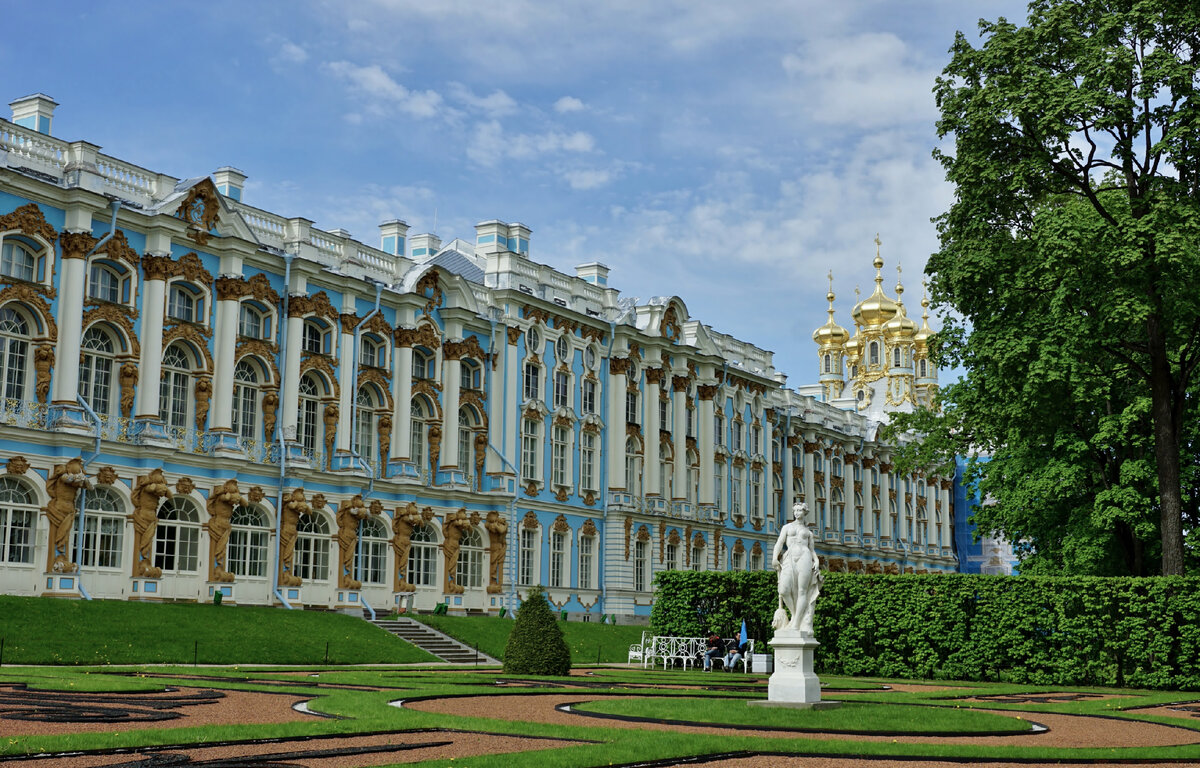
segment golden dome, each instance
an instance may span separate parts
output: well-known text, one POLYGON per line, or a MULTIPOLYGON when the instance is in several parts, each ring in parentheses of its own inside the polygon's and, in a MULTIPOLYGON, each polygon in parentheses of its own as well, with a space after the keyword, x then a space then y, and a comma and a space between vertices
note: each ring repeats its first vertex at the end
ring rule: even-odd
POLYGON ((897 304, 883 292, 881 270, 884 262, 878 252, 873 263, 877 272, 875 279, 875 290, 869 297, 856 305, 852 312, 854 321, 862 326, 875 327, 882 325, 895 316, 898 310, 897 304))
POLYGON ((923 309, 922 316, 922 323, 914 338, 915 343, 919 349, 924 349, 927 345, 929 337, 934 333, 928 323, 929 313, 928 309, 929 303, 927 296, 923 295, 921 303, 923 309))
POLYGON ((854 336, 847 341, 843 347, 845 355, 849 358, 856 359, 862 356, 864 346, 861 333, 856 332, 854 336))
POLYGON ((897 295, 897 313, 884 324, 883 330, 885 335, 890 338, 912 338, 918 330, 915 322, 907 317, 905 308, 902 301, 903 286, 898 283, 896 287, 897 295))
MULTIPOLYGON (((828 314, 829 318, 826 324, 817 329, 813 333, 813 340, 822 347, 829 345, 835 345, 839 346, 845 343, 849 337, 848 331, 836 323, 834 319, 835 311, 833 305, 835 297, 831 287, 826 297, 829 302, 828 314)), ((832 285, 832 274, 829 279, 832 285)))

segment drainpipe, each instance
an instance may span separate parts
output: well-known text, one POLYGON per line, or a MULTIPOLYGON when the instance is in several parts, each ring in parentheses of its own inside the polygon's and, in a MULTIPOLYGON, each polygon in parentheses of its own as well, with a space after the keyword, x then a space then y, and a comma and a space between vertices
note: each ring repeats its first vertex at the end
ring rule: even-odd
MULTIPOLYGON (((367 497, 373 492, 374 477, 375 473, 373 469, 358 452, 355 437, 355 431, 357 427, 357 395, 359 384, 359 368, 358 361, 362 330, 369 321, 380 312, 381 295, 384 284, 374 280, 376 289, 374 308, 356 326, 354 332, 354 346, 349 356, 354 376, 350 417, 350 440, 351 456, 368 475, 367 497)), ((360 582, 362 554, 361 519, 356 528, 356 552, 354 572, 351 577, 360 582)), ((377 614, 360 591, 359 596, 361 603, 369 613, 373 622, 377 614)))
MULTIPOLYGON (((77 565, 76 575, 81 593, 86 600, 93 600, 84 587, 82 576, 83 540, 87 485, 80 489, 78 519, 76 529, 76 548, 80 561, 77 565)), ((85 474, 87 465, 99 455, 100 451, 102 423, 99 417, 82 396, 77 393, 77 401, 83 408, 95 426, 95 442, 93 452, 82 461, 85 474)))
MULTIPOLYGON (((276 434, 279 450, 279 476, 276 507, 275 566, 272 572, 272 590, 277 599, 289 610, 295 609, 285 598, 281 591, 279 582, 281 546, 282 510, 286 469, 286 449, 281 418, 277 421, 276 434)), ((285 266, 284 295, 281 317, 280 345, 282 362, 286 360, 288 317, 290 294, 290 271, 295 254, 285 253, 283 257, 285 266)), ((283 387, 282 377, 287 365, 281 364, 280 383, 283 387)))
MULTIPOLYGON (((603 535, 607 539, 609 516, 609 492, 608 461, 602 461, 601 466, 601 481, 600 485, 604 500, 602 524, 603 535)), ((607 549, 598 546, 598 551, 605 553, 600 558, 598 579, 600 584, 601 593, 602 619, 607 607, 607 584, 606 575, 607 549)), ((615 343, 615 321, 609 321, 610 339, 607 351, 603 359, 603 371, 605 378, 601 380, 607 384, 607 376, 609 372, 612 350, 615 343)), ((607 393, 607 385, 605 390, 606 397, 601 398, 601 417, 607 431, 615 428, 609 422, 608 404, 612 393, 607 393)))
POLYGON ((121 206, 120 199, 113 198, 111 202, 112 213, 111 218, 109 232, 96 243, 88 252, 84 258, 85 260, 97 252, 101 248, 114 236, 116 229, 116 223, 118 212, 121 206))
MULTIPOLYGON (((515 518, 515 506, 517 498, 517 491, 515 486, 509 502, 508 519, 509 523, 506 564, 507 577, 509 588, 506 604, 508 618, 514 618, 518 600, 518 594, 516 588, 516 561, 519 556, 517 533, 518 527, 515 518)), ((494 451, 501 461, 513 474, 515 485, 519 480, 517 469, 494 444, 489 429, 488 442, 489 448, 494 451)), ((495 335, 497 324, 495 316, 503 312, 499 309, 497 313, 489 313, 490 330, 489 335, 490 346, 493 354, 497 354, 495 335)), ((501 435, 507 435, 507 407, 502 407, 501 412, 501 435)), ((506 369, 503 379, 502 390, 503 394, 501 402, 507 404, 508 393, 507 386, 508 377, 506 369)), ((501 344, 507 343, 502 339, 501 344)))

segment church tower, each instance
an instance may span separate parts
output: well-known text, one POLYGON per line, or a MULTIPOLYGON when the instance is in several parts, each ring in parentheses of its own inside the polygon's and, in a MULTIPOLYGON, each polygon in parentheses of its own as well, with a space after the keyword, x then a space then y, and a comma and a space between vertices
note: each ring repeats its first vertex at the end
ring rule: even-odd
POLYGON ((827 299, 829 303, 827 323, 813 332, 813 339, 818 345, 819 380, 826 401, 830 401, 841 397, 845 386, 843 365, 844 349, 850 334, 842 327, 836 323, 834 305, 835 295, 832 288, 832 272, 830 272, 827 299))

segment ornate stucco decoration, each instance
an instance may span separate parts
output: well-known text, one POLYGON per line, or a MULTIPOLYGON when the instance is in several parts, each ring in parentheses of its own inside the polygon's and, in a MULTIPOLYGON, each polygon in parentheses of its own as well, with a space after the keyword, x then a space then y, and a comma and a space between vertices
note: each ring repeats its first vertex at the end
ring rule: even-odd
POLYGON ((681 325, 674 305, 669 305, 664 313, 659 329, 661 336, 668 339, 673 342, 678 341, 681 333, 681 325))
POLYGON ((506 333, 508 344, 511 345, 516 346, 522 333, 521 328, 513 326, 508 326, 506 329, 506 333))
POLYGON ((877 561, 873 561, 866 564, 865 571, 868 574, 882 574, 883 570, 881 564, 877 561))
POLYGON ((207 417, 213 392, 213 387, 211 379, 205 375, 197 378, 194 388, 195 408, 195 424, 198 432, 203 432, 207 417))
POLYGON ((385 461, 390 457, 391 435, 393 424, 391 418, 386 412, 379 417, 377 424, 376 431, 379 447, 379 453, 381 460, 385 461))
POLYGON ((312 508, 306 499, 304 488, 295 488, 290 494, 282 506, 279 541, 279 582, 281 586, 300 586, 302 581, 294 572, 294 557, 298 531, 298 524, 301 517, 306 517, 312 514, 312 508))
POLYGON ((419 346, 435 351, 441 348, 442 342, 434 326, 428 322, 420 324, 417 328, 397 328, 393 334, 396 345, 404 347, 414 347, 419 346))
POLYGON ((103 303, 85 312, 82 319, 82 327, 85 329, 97 322, 103 321, 112 324, 121 330, 128 341, 132 356, 140 356, 140 344, 135 330, 133 321, 138 315, 137 311, 125 305, 108 303, 103 303))
POLYGON ((580 325, 578 322, 561 316, 555 315, 553 318, 553 325, 555 329, 561 330, 573 335, 578 329, 580 325))
POLYGON ((582 497, 583 503, 588 506, 595 506, 597 499, 595 492, 591 490, 583 491, 582 497))
POLYGON ((663 384, 665 375, 663 368, 647 368, 645 371, 645 377, 647 384, 653 384, 659 386, 663 384))
POLYGON ((443 344, 443 354, 446 359, 459 360, 465 357, 485 362, 490 361, 490 355, 484 351, 479 343, 478 338, 474 336, 468 336, 462 340, 456 342, 448 341, 443 344))
POLYGON ((475 477, 481 479, 483 475, 483 470, 486 459, 486 454, 488 446, 488 436, 485 430, 475 432, 473 440, 474 464, 475 477))
POLYGON ((848 571, 852 573, 862 573, 864 570, 864 563, 860 560, 851 560, 848 565, 848 571))
POLYGON ((461 543, 461 536, 473 526, 464 507, 453 513, 447 514, 442 526, 445 581, 445 592, 452 594, 460 594, 464 593, 464 587, 458 584, 456 579, 457 571, 457 558, 461 543))
POLYGON ((415 503, 409 502, 406 507, 396 509, 393 516, 391 545, 395 555, 395 590, 401 592, 414 592, 417 587, 407 581, 407 573, 412 534, 416 526, 422 523, 422 517, 415 503))
POLYGON ((525 305, 522 309, 522 316, 535 322, 545 325, 549 323, 551 315, 549 311, 541 308, 525 305))
POLYGON ((10 458, 6 463, 5 474, 16 475, 23 475, 31 466, 24 456, 18 455, 10 458))
POLYGON ((636 537, 636 540, 640 542, 647 543, 651 542, 652 536, 648 527, 644 524, 639 527, 636 537))
POLYGON ((605 334, 605 330, 584 325, 579 327, 580 335, 583 337, 601 344, 604 344, 605 334))
POLYGON ((641 426, 637 424, 632 424, 626 423, 626 437, 635 437, 639 442, 639 449, 638 454, 642 453, 640 446, 642 439, 642 435, 641 426))
POLYGON ((487 394, 484 390, 460 390, 460 405, 469 404, 473 405, 479 413, 483 421, 483 426, 487 426, 488 420, 484 404, 487 394))
POLYGON ((697 394, 699 399, 703 401, 710 401, 714 399, 718 393, 719 387, 718 385, 697 385, 697 394))
POLYGON ((426 299, 424 311, 427 315, 435 308, 443 305, 444 296, 440 283, 439 273, 432 268, 418 280, 414 288, 414 292, 426 299))
POLYGON ((488 512, 484 526, 489 535, 489 582, 485 591, 490 594, 500 594, 503 590, 503 567, 506 556, 508 523, 497 511, 493 510, 488 512))
POLYGON ((386 403, 386 407, 388 411, 394 410, 394 402, 390 387, 390 377, 383 369, 364 367, 360 367, 359 376, 359 384, 372 383, 383 393, 386 403))
POLYGON ((176 492, 185 495, 189 494, 194 490, 195 486, 194 481, 189 477, 182 477, 176 481, 176 492))
POLYGON ((128 243, 125 233, 118 228, 99 253, 105 253, 111 260, 128 262, 135 270, 140 262, 140 257, 128 243))
POLYGON ((336 438, 336 428, 339 416, 339 407, 334 403, 330 403, 325 406, 323 413, 324 433, 324 443, 326 454, 326 469, 332 468, 332 460, 334 449, 334 445, 336 438))
POLYGON ((157 280, 164 281, 173 276, 175 272, 176 262, 166 255, 156 255, 147 253, 141 259, 141 264, 144 280, 149 281, 157 280))
POLYGON ((211 180, 205 179, 191 188, 176 212, 176 217, 188 223, 188 237, 201 246, 206 245, 212 236, 210 232, 219 222, 220 205, 217 192, 211 180))
POLYGON ((571 529, 566 519, 565 515, 560 513, 555 519, 551 527, 552 531, 560 533, 569 533, 571 529))
POLYGON ((39 315, 45 329, 45 337, 53 343, 57 340, 58 332, 53 313, 49 304, 40 294, 45 291, 39 290, 39 284, 29 283, 16 283, 5 287, 0 293, 0 305, 12 301, 18 301, 27 305, 39 315))
POLYGON ((222 484, 213 488, 208 497, 207 508, 209 519, 203 526, 208 532, 210 537, 209 562, 209 582, 232 582, 235 576, 228 571, 226 553, 231 527, 232 508, 239 505, 248 505, 248 501, 241 493, 236 479, 229 479, 222 484))
POLYGON ((337 529, 337 540, 339 551, 338 587, 344 589, 361 589, 361 582, 353 578, 354 574, 354 560, 360 522, 369 516, 369 510, 361 495, 355 495, 349 499, 343 500, 339 505, 336 517, 337 529))
POLYGON ((331 357, 321 353, 303 352, 301 357, 300 370, 301 376, 310 371, 319 371, 329 383, 335 399, 340 396, 340 386, 335 370, 335 360, 331 357))
POLYGON ((92 483, 85 475, 82 458, 71 458, 65 465, 55 465, 47 478, 46 488, 50 499, 43 509, 49 522, 48 572, 65 573, 75 572, 76 564, 70 561, 70 534, 76 510, 76 499, 79 489, 91 487, 92 483))
POLYGON ((333 307, 327 294, 323 291, 319 291, 315 294, 302 296, 290 296, 288 312, 289 317, 304 317, 308 315, 315 315, 326 319, 332 323, 339 322, 339 311, 333 307))
POLYGON ((60 235, 61 241, 61 255, 63 259, 84 259, 93 246, 99 241, 86 232, 65 232, 60 235))
POLYGON ((632 517, 626 516, 624 520, 624 557, 627 562, 630 556, 631 536, 633 521, 632 517))
POLYGON ((155 579, 161 577, 162 569, 153 565, 155 536, 158 517, 158 509, 164 498, 171 498, 172 493, 161 468, 154 468, 148 475, 138 476, 132 492, 133 512, 131 516, 134 529, 134 560, 132 573, 134 577, 155 579))
POLYGON ((59 234, 46 220, 40 208, 34 203, 28 203, 19 207, 10 213, 0 216, 0 232, 8 232, 17 231, 32 237, 38 237, 47 242, 53 244, 57 239, 59 234))
POLYGON ((54 347, 48 344, 40 344, 34 348, 33 358, 35 373, 35 391, 38 402, 45 403, 49 394, 51 383, 51 375, 54 363, 55 354, 54 347))
POLYGON ((627 375, 629 371, 631 363, 630 359, 626 358, 611 358, 609 361, 609 372, 613 375, 627 375))
POLYGON ((263 339, 243 338, 236 345, 234 357, 236 362, 246 355, 252 355, 258 358, 267 368, 271 377, 271 382, 278 386, 280 382, 280 376, 278 368, 275 362, 275 356, 277 352, 277 346, 272 342, 263 339))

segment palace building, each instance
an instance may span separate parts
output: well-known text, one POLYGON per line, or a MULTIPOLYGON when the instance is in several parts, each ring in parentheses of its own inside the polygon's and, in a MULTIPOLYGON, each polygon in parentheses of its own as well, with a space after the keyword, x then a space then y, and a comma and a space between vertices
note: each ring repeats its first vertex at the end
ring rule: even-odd
POLYGON ((121 599, 225 601, 286 606, 497 612, 539 583, 555 605, 576 615, 648 615, 657 571, 763 569, 793 501, 807 501, 824 563, 832 570, 896 573, 955 570, 953 479, 895 472, 879 430, 889 412, 929 401, 938 380, 927 353, 928 312, 919 327, 881 286, 854 307, 854 335, 831 320, 816 332, 819 383, 791 390, 768 352, 693 319, 683 298, 667 295, 639 304, 608 285, 608 267, 593 261, 567 275, 531 259, 531 228, 490 219, 477 225, 472 239, 443 242, 395 220, 381 223, 377 247, 254 206, 242 197, 246 175, 228 166, 194 178, 176 178, 103 154, 97 145, 52 136, 54 100, 38 94, 12 102, 12 120, 0 124, 0 593, 121 599))

